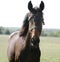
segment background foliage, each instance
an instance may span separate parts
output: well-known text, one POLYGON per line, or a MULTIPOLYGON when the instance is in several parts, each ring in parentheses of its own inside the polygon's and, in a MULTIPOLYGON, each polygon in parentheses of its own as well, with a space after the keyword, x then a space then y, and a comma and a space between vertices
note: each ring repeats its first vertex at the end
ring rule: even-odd
MULTIPOLYGON (((60 30, 58 29, 43 29, 41 35, 42 36, 51 36, 56 37, 60 37, 60 30)), ((17 31, 21 29, 17 27, 0 27, 0 34, 7 34, 8 35, 15 31, 17 31)))

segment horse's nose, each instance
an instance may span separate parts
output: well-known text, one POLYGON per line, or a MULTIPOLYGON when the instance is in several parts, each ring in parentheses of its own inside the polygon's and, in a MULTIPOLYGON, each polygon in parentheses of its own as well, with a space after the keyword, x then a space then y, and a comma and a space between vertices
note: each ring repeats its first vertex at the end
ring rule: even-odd
POLYGON ((35 41, 37 41, 39 39, 34 37, 30 40, 35 41))
POLYGON ((31 41, 31 46, 34 46, 36 49, 39 45, 39 38, 32 38, 31 41))

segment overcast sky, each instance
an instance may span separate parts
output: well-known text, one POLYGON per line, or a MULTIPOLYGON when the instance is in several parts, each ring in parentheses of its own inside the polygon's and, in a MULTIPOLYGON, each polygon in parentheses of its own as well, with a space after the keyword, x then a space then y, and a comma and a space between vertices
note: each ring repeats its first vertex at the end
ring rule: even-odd
MULTIPOLYGON (((30 0, 0 0, 0 26, 7 27, 21 27, 25 16, 28 11, 29 13, 29 11, 27 7, 28 3, 30 0)), ((50 28, 54 29, 52 28, 56 29, 60 29, 60 0, 43 0, 45 4, 45 8, 43 12, 44 13, 44 17, 45 25, 44 24, 43 28, 50 28)), ((34 8, 35 6, 39 6, 39 5, 41 1, 42 0, 31 0, 33 4, 34 8)))

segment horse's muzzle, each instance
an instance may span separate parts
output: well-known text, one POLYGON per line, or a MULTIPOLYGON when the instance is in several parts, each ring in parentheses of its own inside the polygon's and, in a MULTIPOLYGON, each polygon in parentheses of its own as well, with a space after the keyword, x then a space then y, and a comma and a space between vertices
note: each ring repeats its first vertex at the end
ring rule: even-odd
POLYGON ((31 38, 31 42, 30 40, 31 44, 31 46, 36 48, 39 47, 39 42, 40 42, 39 38, 31 38))

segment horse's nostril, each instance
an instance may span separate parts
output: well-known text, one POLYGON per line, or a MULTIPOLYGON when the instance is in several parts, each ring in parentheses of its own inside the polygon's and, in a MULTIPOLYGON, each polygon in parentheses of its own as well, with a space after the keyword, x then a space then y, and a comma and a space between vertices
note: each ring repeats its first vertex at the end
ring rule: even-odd
POLYGON ((32 38, 32 42, 35 43, 39 43, 40 39, 39 41, 39 38, 32 38))
POLYGON ((30 40, 34 41, 36 39, 33 38, 30 40))
POLYGON ((37 41, 37 38, 33 37, 35 38, 32 38, 32 41, 37 41))
POLYGON ((38 47, 39 43, 39 38, 31 38, 31 46, 38 47))

